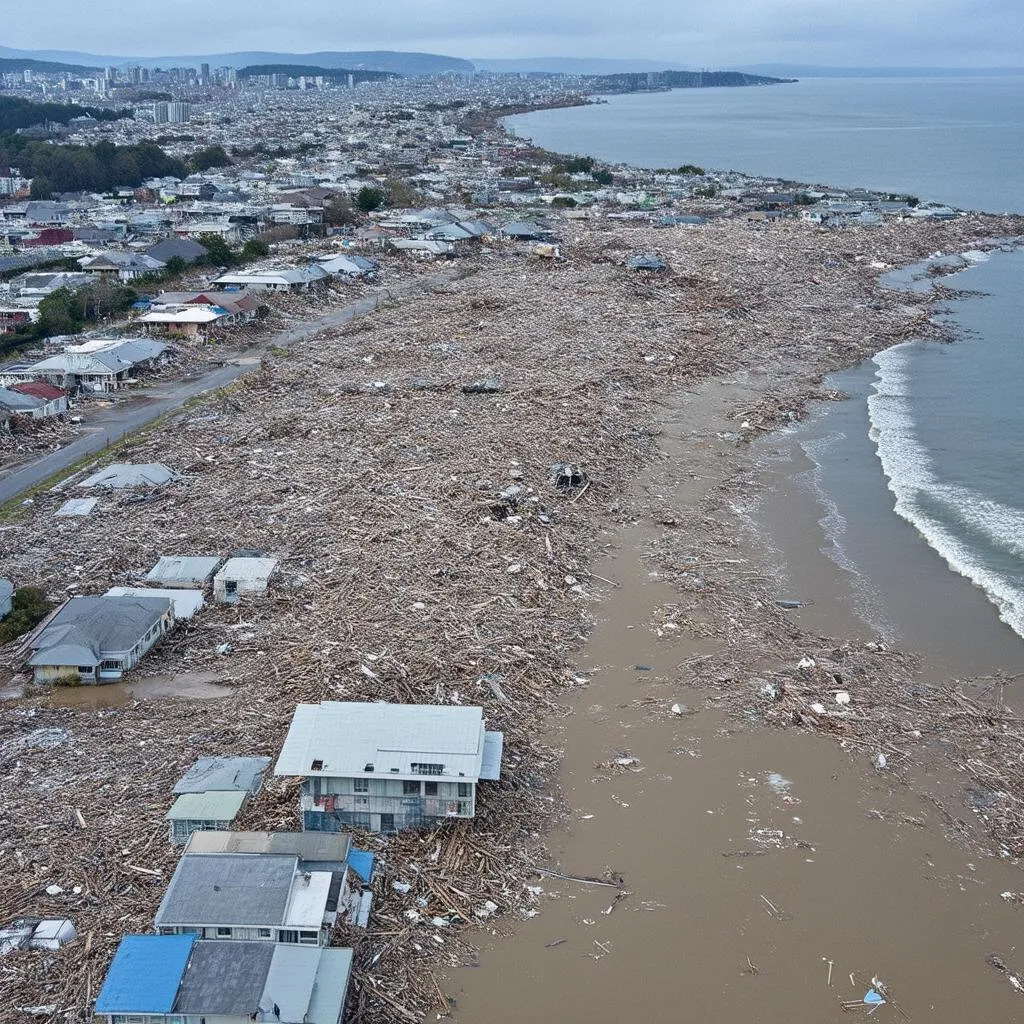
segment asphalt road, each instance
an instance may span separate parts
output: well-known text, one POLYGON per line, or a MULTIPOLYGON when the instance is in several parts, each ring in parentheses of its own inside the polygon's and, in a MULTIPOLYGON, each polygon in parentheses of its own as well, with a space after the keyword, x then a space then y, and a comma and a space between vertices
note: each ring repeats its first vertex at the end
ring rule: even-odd
POLYGON ((258 356, 269 347, 286 347, 311 337, 325 328, 342 325, 371 312, 384 302, 404 299, 424 291, 436 290, 467 274, 461 268, 411 282, 391 290, 387 289, 271 337, 243 356, 245 362, 229 362, 170 385, 161 387, 156 395, 134 397, 122 407, 98 413, 87 425, 88 433, 65 446, 0 475, 0 505, 7 503, 34 486, 66 469, 84 457, 100 452, 105 448, 203 393, 218 389, 259 366, 258 356))

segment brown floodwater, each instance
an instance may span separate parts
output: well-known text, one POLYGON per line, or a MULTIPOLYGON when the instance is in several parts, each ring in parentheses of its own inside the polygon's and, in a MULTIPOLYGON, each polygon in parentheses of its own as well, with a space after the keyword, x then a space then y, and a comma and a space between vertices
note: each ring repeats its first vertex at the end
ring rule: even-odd
POLYGON ((174 697, 199 700, 219 699, 228 696, 232 688, 223 684, 224 677, 222 673, 212 672, 193 672, 180 674, 133 678, 127 682, 52 688, 50 692, 50 703, 54 706, 74 708, 80 710, 98 710, 106 708, 125 706, 135 700, 141 700, 174 697))
MULTIPOLYGON (((549 837, 550 868, 574 876, 599 876, 609 869, 622 874, 628 895, 616 900, 616 889, 545 877, 537 879, 536 917, 496 922, 475 963, 448 972, 443 983, 459 1024, 733 1021, 808 1024, 845 1020, 842 1001, 862 1001, 875 976, 887 984, 893 1002, 874 1009, 872 1020, 927 1020, 940 1024, 1024 1021, 1024 997, 985 958, 997 952, 1011 969, 1024 970, 1024 907, 999 895, 1024 889, 1020 868, 945 838, 945 820, 932 802, 912 792, 892 774, 875 770, 868 755, 845 751, 834 740, 805 733, 760 730, 726 718, 702 692, 687 687, 686 660, 709 650, 688 636, 657 636, 656 611, 679 599, 640 557, 655 533, 642 524, 619 533, 616 553, 594 569, 622 586, 606 589, 580 665, 593 681, 571 697, 573 712, 545 739, 565 750, 560 779, 571 820, 549 837), (617 773, 596 766, 616 758, 637 760, 617 773)), ((715 475, 716 431, 735 390, 713 382, 673 412, 664 449, 699 480, 687 480, 673 495, 678 503, 696 500, 715 475)), ((971 817, 953 780, 927 779, 955 816, 971 817)), ((656 487, 651 475, 638 486, 656 487)))

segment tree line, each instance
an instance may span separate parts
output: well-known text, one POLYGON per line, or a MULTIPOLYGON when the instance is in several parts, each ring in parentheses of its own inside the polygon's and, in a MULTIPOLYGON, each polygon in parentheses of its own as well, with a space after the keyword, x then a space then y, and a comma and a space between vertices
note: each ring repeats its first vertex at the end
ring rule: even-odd
POLYGON ((74 118, 89 116, 99 120, 116 120, 132 116, 130 111, 104 108, 81 106, 76 104, 39 103, 18 97, 0 97, 0 133, 11 132, 47 122, 67 124, 74 118))

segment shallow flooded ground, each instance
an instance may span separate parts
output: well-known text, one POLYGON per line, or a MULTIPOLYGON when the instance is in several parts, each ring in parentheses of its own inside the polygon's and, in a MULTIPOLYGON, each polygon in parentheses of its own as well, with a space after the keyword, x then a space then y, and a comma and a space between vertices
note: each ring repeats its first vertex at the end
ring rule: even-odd
MULTIPOLYGON (((763 731, 716 710, 714 698, 687 686, 690 660, 708 652, 707 643, 658 628, 658 610, 679 598, 652 574, 653 564, 640 557, 657 533, 641 524, 618 535, 615 553, 595 572, 621 585, 607 588, 581 666, 594 680, 573 699, 573 712, 548 738, 565 749, 561 781, 571 820, 550 837, 551 869, 576 877, 620 874, 624 889, 539 876, 537 915, 520 922, 498 922, 475 962, 450 972, 443 983, 460 1024, 499 1024, 695 1020, 818 1023, 845 1019, 843 1001, 878 1020, 920 1019, 941 1022, 1024 1020, 1024 995, 985 959, 996 952, 1011 970, 1024 967, 1024 955, 1018 953, 1024 907, 1003 895, 1024 888, 1019 868, 947 838, 970 814, 955 782, 915 767, 917 796, 894 773, 877 771, 868 755, 847 752, 834 740, 804 733, 763 731), (888 987, 889 1004, 869 1002, 873 976, 888 987)), ((689 396, 672 415, 665 450, 691 473, 672 495, 675 502, 696 501, 715 472, 717 419, 736 393, 712 382, 701 396, 689 396)), ((667 492, 654 474, 639 485, 667 492)))

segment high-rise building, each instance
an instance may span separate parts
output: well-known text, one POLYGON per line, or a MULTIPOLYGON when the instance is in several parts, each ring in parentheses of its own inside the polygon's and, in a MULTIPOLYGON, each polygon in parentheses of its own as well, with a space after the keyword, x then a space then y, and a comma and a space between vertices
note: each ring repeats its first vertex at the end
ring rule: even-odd
POLYGON ((202 63, 200 67, 200 80, 203 85, 210 85, 210 65, 207 63, 202 63))

